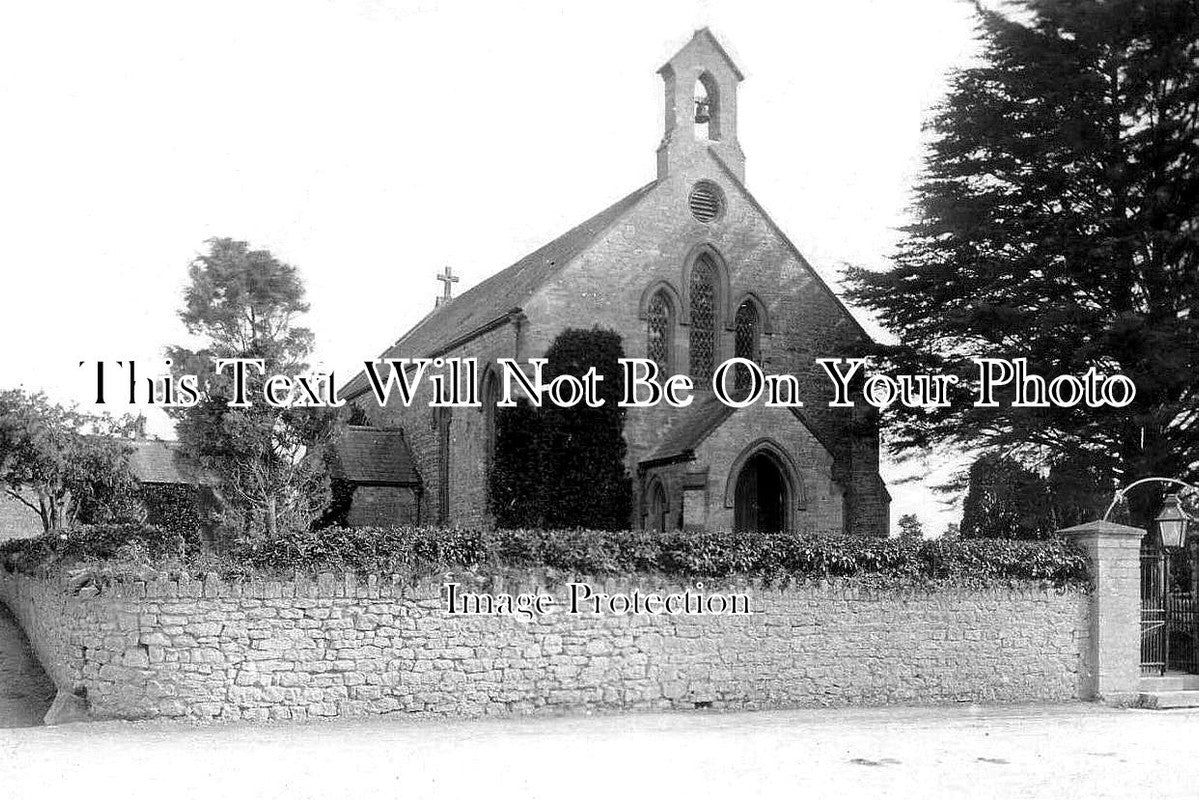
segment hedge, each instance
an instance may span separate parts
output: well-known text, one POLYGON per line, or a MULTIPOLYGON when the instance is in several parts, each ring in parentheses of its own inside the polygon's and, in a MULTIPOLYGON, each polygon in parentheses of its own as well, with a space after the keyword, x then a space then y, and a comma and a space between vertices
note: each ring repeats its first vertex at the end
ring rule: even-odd
POLYGON ((924 541, 784 534, 734 534, 718 532, 666 532, 570 530, 502 530, 415 528, 340 528, 284 533, 272 539, 241 542, 223 557, 202 553, 198 542, 148 526, 97 526, 74 531, 64 537, 46 536, 0 544, 0 556, 6 569, 30 572, 89 564, 108 575, 161 571, 214 572, 228 578, 330 571, 425 576, 461 569, 487 575, 532 568, 566 576, 660 575, 686 579, 750 576, 780 582, 829 578, 860 578, 891 585, 939 582, 986 584, 1032 581, 1058 586, 1087 584, 1090 569, 1084 553, 1061 540, 1027 541, 1006 540, 924 541))
POLYGON ((65 533, 48 533, 33 538, 8 540, 0 544, 0 561, 6 570, 30 572, 61 565, 70 566, 92 561, 140 559, 148 562, 185 559, 188 554, 198 554, 204 545, 197 529, 186 532, 140 523, 102 524, 82 526, 65 533))

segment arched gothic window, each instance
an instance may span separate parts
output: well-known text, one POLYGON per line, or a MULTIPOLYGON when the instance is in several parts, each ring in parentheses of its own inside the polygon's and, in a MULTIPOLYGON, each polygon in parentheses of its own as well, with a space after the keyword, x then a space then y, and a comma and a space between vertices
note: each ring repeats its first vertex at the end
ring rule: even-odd
POLYGON ((655 362, 663 374, 668 374, 674 338, 674 313, 671 303, 664 290, 660 290, 655 293, 650 302, 646 313, 647 323, 647 358, 655 362))
POLYGON ((484 420, 484 447, 485 465, 489 470, 494 462, 496 438, 496 423, 497 405, 499 398, 499 381, 497 375, 494 371, 488 371, 484 376, 481 401, 484 420))
POLYGON ((713 372, 716 350, 717 311, 716 306, 716 267, 709 255, 705 254, 699 257, 692 268, 690 283, 690 328, 689 343, 691 376, 700 387, 710 380, 713 372))
MULTIPOLYGON (((752 301, 746 299, 737 309, 735 319, 734 355, 754 362, 760 365, 760 322, 758 309, 752 301)), ((736 388, 739 392, 748 390, 750 385, 750 371, 739 364, 736 370, 736 388)))

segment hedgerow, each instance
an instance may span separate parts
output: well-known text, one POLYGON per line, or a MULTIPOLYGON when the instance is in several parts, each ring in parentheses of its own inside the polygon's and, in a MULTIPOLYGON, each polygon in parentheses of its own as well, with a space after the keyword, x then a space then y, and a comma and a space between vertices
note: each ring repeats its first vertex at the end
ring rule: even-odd
POLYGON ((242 541, 221 557, 203 553, 197 542, 147 526, 97 526, 72 532, 64 538, 46 536, 0 544, 0 556, 6 569, 30 572, 89 563, 107 575, 158 570, 241 577, 332 571, 421 577, 457 570, 491 575, 513 570, 543 570, 550 574, 594 577, 645 574, 690 579, 744 576, 782 582, 832 578, 860 578, 881 586, 947 582, 979 585, 1033 581, 1055 586, 1082 585, 1088 581, 1088 562, 1083 552, 1060 540, 1030 541, 1007 540, 929 541, 777 533, 669 532, 522 529, 494 531, 406 527, 392 528, 337 528, 282 533, 268 540, 242 541))

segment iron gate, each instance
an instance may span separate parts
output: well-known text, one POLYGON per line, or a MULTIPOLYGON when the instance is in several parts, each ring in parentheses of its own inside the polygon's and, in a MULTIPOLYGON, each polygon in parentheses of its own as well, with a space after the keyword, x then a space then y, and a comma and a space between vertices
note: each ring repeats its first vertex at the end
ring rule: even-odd
POLYGON ((1184 549, 1166 549, 1150 541, 1141 547, 1141 675, 1162 675, 1169 671, 1199 673, 1199 606, 1196 602, 1196 573, 1193 555, 1184 549))

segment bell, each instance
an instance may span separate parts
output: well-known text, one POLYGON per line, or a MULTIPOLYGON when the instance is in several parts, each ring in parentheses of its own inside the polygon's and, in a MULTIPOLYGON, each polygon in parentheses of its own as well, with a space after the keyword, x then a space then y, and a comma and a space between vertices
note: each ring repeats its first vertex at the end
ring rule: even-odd
POLYGON ((710 122, 710 105, 708 100, 696 100, 695 124, 705 124, 710 122))

